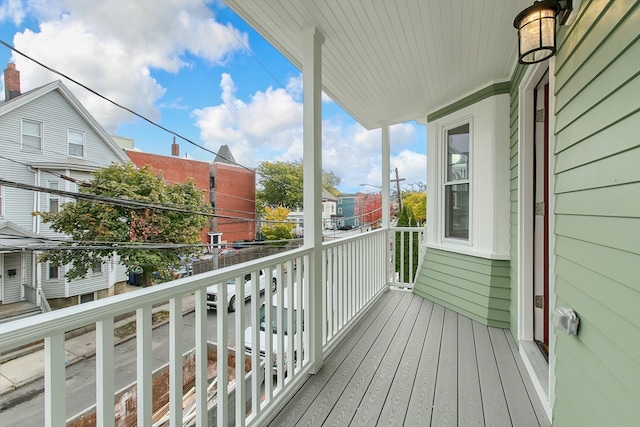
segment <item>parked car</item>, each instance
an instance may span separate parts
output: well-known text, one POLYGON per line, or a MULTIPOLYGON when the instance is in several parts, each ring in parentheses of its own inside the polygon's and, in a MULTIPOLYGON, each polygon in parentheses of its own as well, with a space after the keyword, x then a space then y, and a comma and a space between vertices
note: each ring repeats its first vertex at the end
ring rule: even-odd
POLYGON ((340 225, 342 226, 338 226, 338 230, 350 230, 354 228, 353 225, 340 225))
MULTIPOLYGON (((229 312, 234 312, 236 309, 237 300, 236 295, 236 283, 234 279, 230 279, 226 284, 227 288, 227 299, 226 306, 229 312)), ((218 309, 218 295, 219 291, 218 284, 207 287, 207 309, 218 309)), ((251 273, 244 276, 244 295, 243 302, 251 298, 252 286, 252 282, 251 273)), ((265 289, 265 274, 263 270, 260 270, 259 277, 259 290, 261 294, 265 289)), ((276 291, 277 285, 276 270, 273 271, 271 283, 272 290, 276 291)))
POLYGON ((220 257, 238 254, 239 252, 240 251, 234 248, 226 247, 220 249, 219 252, 218 256, 220 257))
MULTIPOLYGON (((272 372, 273 376, 277 376, 278 372, 278 334, 277 311, 277 295, 273 295, 271 306, 271 324, 269 328, 266 324, 266 306, 264 302, 259 309, 259 326, 260 330, 259 335, 260 344, 259 345, 260 357, 264 359, 266 352, 266 340, 269 335, 271 340, 272 364, 272 372)), ((288 298, 287 294, 288 288, 283 288, 283 302, 284 300, 283 317, 284 320, 282 329, 284 350, 283 368, 286 376, 287 366, 287 352, 289 340, 286 338, 291 332, 294 336, 294 342, 296 342, 296 336, 298 332, 297 321, 297 303, 296 292, 294 292, 294 307, 292 327, 290 328, 287 321, 288 315, 288 311, 287 304, 288 298)), ((253 344, 253 332, 252 327, 250 324, 245 330, 244 341, 245 339, 245 352, 250 355, 255 347, 253 344)))

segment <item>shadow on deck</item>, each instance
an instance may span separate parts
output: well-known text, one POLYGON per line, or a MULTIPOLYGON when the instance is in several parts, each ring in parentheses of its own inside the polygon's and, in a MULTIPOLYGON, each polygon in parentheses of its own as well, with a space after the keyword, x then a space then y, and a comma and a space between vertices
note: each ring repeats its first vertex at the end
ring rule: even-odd
POLYGON ((311 376, 270 425, 286 426, 410 426, 478 425, 551 426, 536 393, 509 331, 485 326, 409 292, 391 291, 385 294, 334 352, 328 357, 319 373, 311 376))

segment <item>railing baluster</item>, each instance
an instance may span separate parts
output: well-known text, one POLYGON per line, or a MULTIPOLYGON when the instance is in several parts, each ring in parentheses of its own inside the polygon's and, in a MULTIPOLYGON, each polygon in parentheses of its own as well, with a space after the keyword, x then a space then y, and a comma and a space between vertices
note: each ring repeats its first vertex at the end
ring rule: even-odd
MULTIPOLYGON (((228 421, 228 397, 227 393, 228 383, 228 371, 227 344, 228 340, 227 307, 227 288, 226 283, 218 283, 218 290, 217 315, 217 408, 217 427, 227 427, 228 421)), ((236 277, 236 284, 240 281, 240 277, 236 277)))
POLYGON ((139 426, 148 426, 152 424, 152 345, 151 333, 152 317, 152 312, 151 305, 146 305, 136 310, 136 337, 138 357, 137 358, 137 420, 139 426))
MULTIPOLYGON (((277 358, 276 356, 277 376, 277 387, 279 392, 281 391, 284 385, 284 366, 283 362, 284 354, 284 337, 283 330, 284 322, 283 310, 284 298, 284 287, 277 292, 276 301, 276 317, 277 331, 276 350, 277 358)), ((292 289, 292 273, 287 269, 287 277, 286 284, 287 292, 290 293, 292 289)), ((265 334, 266 338, 269 334, 265 334)), ((266 341, 270 341, 267 338, 266 341)))
MULTIPOLYGON (((252 369, 251 382, 251 414, 253 419, 258 416, 261 408, 260 403, 260 389, 261 383, 259 380, 261 375, 260 358, 260 328, 259 309, 260 305, 259 290, 259 282, 252 279, 252 287, 251 292, 252 296, 250 305, 251 309, 250 323, 252 327, 251 343, 251 365, 252 369)), ((272 290, 272 284, 273 276, 271 266, 265 272, 265 310, 267 306, 266 302, 270 301, 272 290)), ((236 344, 237 349, 244 348, 244 336, 243 341, 236 344)), ((267 381, 265 376, 265 386, 267 381)))
POLYGON ((96 419, 98 427, 112 427, 115 425, 114 394, 115 389, 114 382, 114 319, 110 317, 96 323, 96 419))
POLYGON ((287 300, 284 307, 287 307, 286 317, 287 333, 287 349, 286 353, 287 359, 287 375, 289 382, 293 377, 293 372, 295 364, 295 358, 294 353, 295 349, 294 344, 294 326, 293 322, 294 316, 294 312, 297 307, 294 303, 294 298, 297 292, 296 286, 302 285, 294 280, 296 274, 292 267, 291 261, 287 261, 288 269, 291 273, 292 279, 287 296, 287 300))
MULTIPOLYGON (((244 295, 245 281, 242 277, 240 282, 236 278, 236 300, 235 323, 235 408, 236 426, 243 427, 245 424, 245 394, 244 379, 245 375, 244 364, 244 346, 245 302, 244 295)), ((260 279, 258 272, 254 271, 251 274, 251 279, 252 285, 258 283, 260 279)), ((259 298, 259 293, 255 294, 251 288, 251 299, 259 298)))
MULTIPOLYGON (((297 367, 296 372, 303 368, 303 357, 304 353, 303 340, 303 336, 305 333, 304 329, 303 310, 304 307, 303 302, 303 285, 302 268, 296 269, 296 281, 297 285, 296 301, 294 305, 296 309, 295 313, 296 317, 297 332, 295 336, 296 338, 295 347, 297 350, 296 356, 297 367)), ((303 263, 299 263, 300 266, 303 263)))
POLYGON ((322 342, 323 346, 326 345, 329 327, 330 313, 331 308, 328 305, 328 297, 330 291, 329 287, 331 282, 331 274, 330 257, 328 251, 323 250, 321 258, 322 278, 322 304, 323 310, 322 333, 322 342))
POLYGON ((46 427, 55 427, 65 425, 66 421, 65 383, 65 363, 64 332, 53 335, 44 338, 45 348, 44 360, 45 368, 45 419, 46 427))
POLYGON ((183 327, 182 306, 182 295, 170 299, 170 321, 169 326, 170 330, 169 363, 170 377, 169 388, 170 400, 169 404, 170 420, 170 425, 177 426, 182 424, 183 412, 182 404, 183 394, 183 373, 182 350, 182 331, 183 327))

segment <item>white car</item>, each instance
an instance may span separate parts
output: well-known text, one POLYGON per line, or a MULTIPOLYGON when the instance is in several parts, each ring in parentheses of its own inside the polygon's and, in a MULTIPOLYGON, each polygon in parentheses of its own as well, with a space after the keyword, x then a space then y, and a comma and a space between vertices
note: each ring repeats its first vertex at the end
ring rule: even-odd
MULTIPOLYGON (((237 300, 236 295, 236 287, 234 279, 230 279, 227 283, 227 303, 226 305, 229 312, 234 312, 236 309, 237 300)), ((218 284, 207 287, 207 309, 217 309, 218 305, 218 284)), ((244 296, 243 301, 247 300, 251 298, 252 286, 251 273, 244 276, 244 296)), ((265 275, 263 270, 260 270, 259 277, 259 290, 261 294, 265 289, 265 275)), ((277 286, 276 271, 273 271, 271 283, 272 288, 275 292, 277 286)))
MULTIPOLYGON (((259 336, 260 344, 259 346, 261 359, 264 359, 266 352, 266 343, 267 335, 271 340, 272 364, 272 372, 274 376, 277 375, 278 369, 277 363, 278 359, 278 335, 277 312, 277 295, 273 295, 271 307, 271 324, 269 328, 266 324, 265 316, 266 306, 264 302, 259 309, 259 325, 260 329, 259 336)), ((287 293, 288 289, 284 287, 283 292, 284 307, 283 312, 284 325, 282 329, 284 353, 283 364, 283 368, 286 376, 287 364, 287 356, 288 340, 286 337, 293 332, 295 342, 298 331, 297 322, 297 309, 293 313, 293 327, 289 329, 287 319, 287 293)), ((253 344, 253 334, 252 327, 250 324, 245 330, 244 338, 245 342, 245 352, 250 355, 255 347, 253 344)), ((296 292, 294 292, 294 306, 297 306, 296 292)))

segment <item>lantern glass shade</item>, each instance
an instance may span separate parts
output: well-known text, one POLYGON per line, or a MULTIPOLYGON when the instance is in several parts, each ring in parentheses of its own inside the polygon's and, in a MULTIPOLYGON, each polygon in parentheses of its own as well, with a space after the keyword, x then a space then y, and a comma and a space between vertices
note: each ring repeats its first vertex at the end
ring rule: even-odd
POLYGON ((534 3, 534 5, 526 9, 519 14, 514 21, 514 25, 518 30, 519 52, 519 62, 525 64, 530 64, 540 62, 554 55, 556 51, 556 15, 559 9, 557 2, 553 1, 544 1, 534 3))

